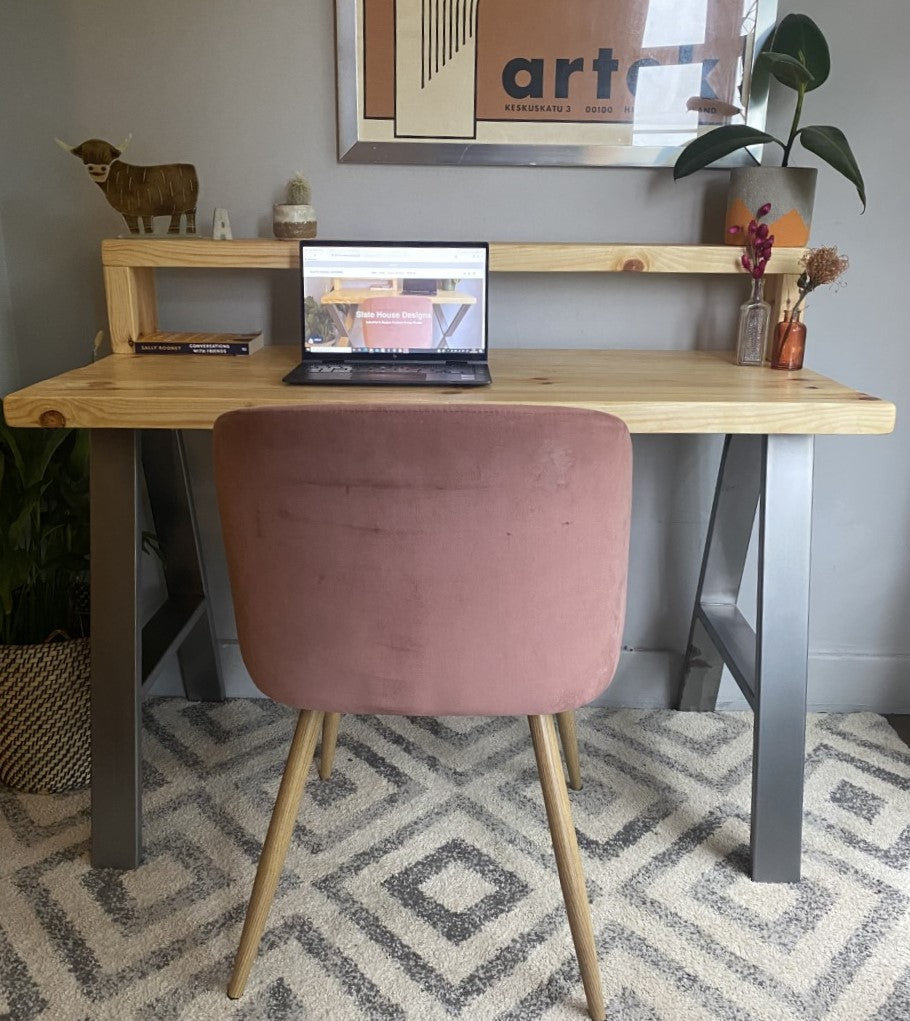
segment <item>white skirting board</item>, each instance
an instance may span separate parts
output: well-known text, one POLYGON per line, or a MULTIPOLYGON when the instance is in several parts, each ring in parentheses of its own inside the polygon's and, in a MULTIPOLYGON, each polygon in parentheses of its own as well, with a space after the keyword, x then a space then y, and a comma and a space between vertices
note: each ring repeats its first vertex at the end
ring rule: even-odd
MULTIPOLYGON (((819 712, 873 712, 885 714, 910 714, 910 656, 889 657, 812 654, 809 663, 808 710, 819 712)), ((624 650, 613 684, 591 704, 613 707, 646 708, 666 708, 671 705, 682 661, 681 654, 658 650, 624 650)), ((227 697, 254 697, 260 694, 253 684, 242 662, 237 642, 219 642, 227 697)), ((183 695, 175 656, 173 663, 166 665, 152 692, 155 697, 183 695)), ((746 709, 747 705, 733 680, 725 672, 718 699, 718 710, 746 709)))

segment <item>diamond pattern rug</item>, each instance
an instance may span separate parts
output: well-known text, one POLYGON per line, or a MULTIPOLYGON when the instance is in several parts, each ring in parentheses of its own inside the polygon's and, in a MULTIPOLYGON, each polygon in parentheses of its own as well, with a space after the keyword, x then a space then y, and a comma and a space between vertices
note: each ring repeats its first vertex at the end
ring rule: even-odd
MULTIPOLYGON (((582 1021, 587 1015, 559 887, 526 720, 343 718, 332 779, 310 776, 286 868, 245 997, 232 1003, 224 993, 257 861, 296 715, 265 700, 239 699, 215 706, 161 698, 145 707, 145 861, 135 872, 90 869, 87 861, 88 795, 24 796, 0 789, 0 1017, 70 1019, 470 1019, 474 1021, 582 1021)), ((742 714, 588 709, 577 714, 585 789, 570 793, 589 887, 609 1016, 617 1021, 906 1021, 910 1016, 910 754, 882 717, 869 714, 809 716, 803 880, 795 885, 755 885, 747 876, 752 717, 742 714)))

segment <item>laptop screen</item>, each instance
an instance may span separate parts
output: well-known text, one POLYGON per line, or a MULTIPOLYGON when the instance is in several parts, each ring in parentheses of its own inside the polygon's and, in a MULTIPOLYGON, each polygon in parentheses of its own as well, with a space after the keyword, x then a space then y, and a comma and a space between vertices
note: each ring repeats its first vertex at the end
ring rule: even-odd
POLYGON ((406 242, 401 243, 301 240, 303 361, 339 357, 365 361, 432 358, 485 360, 487 348, 487 303, 488 247, 486 243, 406 242))

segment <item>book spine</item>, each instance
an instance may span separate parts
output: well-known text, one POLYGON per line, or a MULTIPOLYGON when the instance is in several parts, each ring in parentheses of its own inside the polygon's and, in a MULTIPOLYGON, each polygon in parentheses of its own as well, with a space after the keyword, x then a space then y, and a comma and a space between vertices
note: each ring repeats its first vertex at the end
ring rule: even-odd
POLYGON ((212 342, 166 342, 144 341, 134 341, 134 352, 138 354, 205 355, 219 355, 234 356, 250 354, 249 342, 234 342, 227 344, 212 342))

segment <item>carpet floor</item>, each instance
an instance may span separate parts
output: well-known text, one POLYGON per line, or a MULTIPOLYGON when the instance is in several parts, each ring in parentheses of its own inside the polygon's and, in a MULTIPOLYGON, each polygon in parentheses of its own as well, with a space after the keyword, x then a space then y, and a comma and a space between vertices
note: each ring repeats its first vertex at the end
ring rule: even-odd
MULTIPOLYGON (((169 1019, 434 1019, 583 1021, 584 999, 560 892, 526 720, 344 718, 332 779, 310 776, 286 868, 245 997, 232 1003, 224 993, 256 865, 296 715, 265 700, 239 699, 215 706, 160 698, 145 709, 145 860, 136 871, 92 870, 88 863, 88 793, 31 797, 0 789, 0 1017, 14 1019, 165 1021, 169 1019)), ((910 753, 881 716, 811 715, 808 722, 803 877, 797 885, 761 885, 748 879, 751 717, 744 714, 589 709, 577 714, 584 789, 570 793, 592 905, 609 1018, 620 1021, 902 1021, 910 1020, 910 753)))

